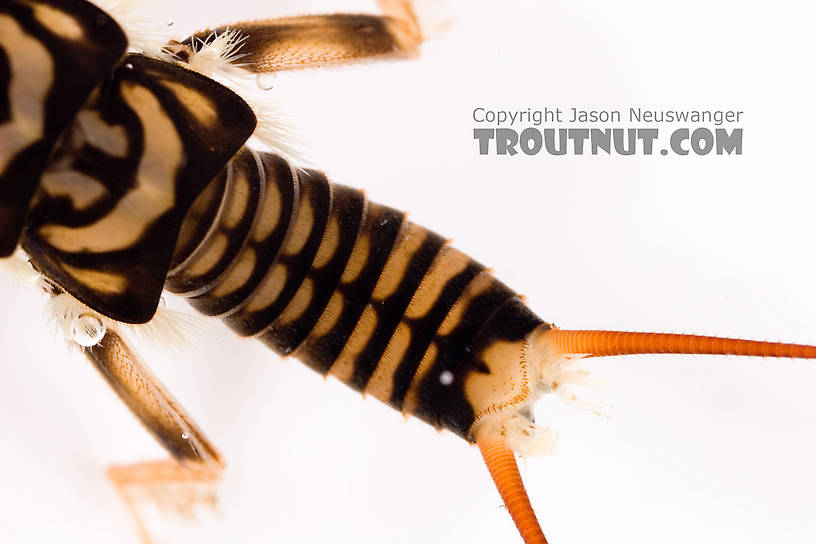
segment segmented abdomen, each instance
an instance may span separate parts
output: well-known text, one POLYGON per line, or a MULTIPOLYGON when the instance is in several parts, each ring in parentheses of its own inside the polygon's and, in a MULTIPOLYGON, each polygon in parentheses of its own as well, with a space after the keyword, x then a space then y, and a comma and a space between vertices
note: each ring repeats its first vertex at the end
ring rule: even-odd
POLYGON ((514 293, 477 262, 447 244, 444 238, 405 219, 405 213, 368 201, 361 191, 329 182, 320 171, 293 169, 283 158, 244 147, 200 195, 184 221, 166 286, 171 291, 188 297, 191 304, 205 315, 218 316, 242 336, 256 336, 280 354, 293 354, 317 372, 330 375, 405 412, 466 437, 480 405, 472 397, 479 394, 479 382, 467 379, 475 373, 490 373, 490 366, 484 359, 487 349, 500 343, 518 344, 541 322, 514 293))

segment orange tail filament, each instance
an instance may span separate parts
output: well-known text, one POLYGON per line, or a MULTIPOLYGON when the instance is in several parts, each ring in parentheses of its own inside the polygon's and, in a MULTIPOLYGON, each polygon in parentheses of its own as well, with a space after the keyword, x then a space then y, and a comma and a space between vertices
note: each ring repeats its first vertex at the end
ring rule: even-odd
POLYGON ((617 331, 583 330, 564 330, 555 329, 545 332, 556 348, 566 354, 585 354, 591 356, 605 356, 635 354, 656 354, 661 353, 684 354, 705 354, 802 358, 812 359, 816 357, 816 346, 785 343, 757 341, 683 334, 623 332, 617 331))
POLYGON ((525 543, 526 544, 548 544, 530 503, 518 469, 514 453, 500 437, 488 436, 484 433, 476 433, 476 443, 482 454, 486 465, 505 504, 525 543))

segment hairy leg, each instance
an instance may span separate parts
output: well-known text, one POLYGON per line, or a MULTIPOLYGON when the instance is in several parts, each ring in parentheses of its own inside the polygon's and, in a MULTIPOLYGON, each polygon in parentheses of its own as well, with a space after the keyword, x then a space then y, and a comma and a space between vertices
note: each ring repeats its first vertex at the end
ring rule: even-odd
POLYGON ((378 0, 383 15, 355 14, 336 14, 299 16, 244 22, 197 33, 180 44, 171 44, 170 49, 176 54, 183 58, 215 36, 237 31, 240 36, 240 47, 236 48, 236 62, 247 70, 258 72, 267 72, 357 62, 370 59, 408 57, 416 54, 423 39, 422 31, 411 0, 378 0))
POLYGON ((214 507, 216 502, 216 487, 224 465, 218 453, 185 411, 134 353, 119 334, 109 329, 99 344, 86 348, 85 353, 120 398, 124 401, 134 414, 168 451, 173 458, 168 460, 110 467, 108 474, 131 512, 144 543, 152 542, 145 512, 152 506, 164 513, 176 513, 183 517, 190 517, 198 505, 214 507))

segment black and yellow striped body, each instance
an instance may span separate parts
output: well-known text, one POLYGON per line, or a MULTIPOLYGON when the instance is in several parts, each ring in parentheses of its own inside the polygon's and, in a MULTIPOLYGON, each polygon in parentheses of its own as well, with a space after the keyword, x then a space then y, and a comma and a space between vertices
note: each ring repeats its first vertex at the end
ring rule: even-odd
POLYGON ((282 355, 295 355, 318 373, 331 376, 402 411, 470 439, 473 424, 488 415, 527 405, 536 386, 526 359, 530 333, 545 324, 484 267, 452 247, 440 236, 407 220, 402 212, 366 200, 361 191, 329 182, 321 171, 297 170, 279 156, 242 147, 256 125, 253 111, 236 94, 209 78, 176 64, 139 55, 123 56, 125 38, 112 19, 83 0, 0 0, 0 257, 11 251, 20 239, 34 267, 53 284, 105 316, 128 323, 145 323, 154 316, 163 287, 186 297, 202 314, 219 317, 240 335, 257 338, 282 355), (106 39, 112 48, 104 54, 95 54, 106 39))
MULTIPOLYGON (((186 217, 167 288, 189 297, 192 305, 207 315, 219 316, 240 335, 256 337, 282 355, 294 355, 319 373, 332 375, 357 390, 377 398, 399 410, 466 437, 474 421, 497 406, 483 394, 481 378, 497 371, 503 360, 516 365, 528 334, 542 323, 513 292, 492 276, 489 270, 447 244, 441 236, 408 221, 403 213, 366 200, 360 191, 329 182, 319 171, 295 171, 281 157, 244 148, 209 186, 186 217)), ((516 391, 502 392, 501 399, 528 398, 521 379, 516 391)))

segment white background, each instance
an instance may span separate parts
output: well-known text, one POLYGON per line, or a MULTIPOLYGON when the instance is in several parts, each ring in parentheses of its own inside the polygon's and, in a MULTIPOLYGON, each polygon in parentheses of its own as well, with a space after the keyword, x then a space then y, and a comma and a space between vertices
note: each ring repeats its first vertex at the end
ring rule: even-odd
MULTIPOLYGON (((447 3, 454 27, 426 47, 418 60, 279 77, 272 92, 289 99, 316 161, 337 181, 366 188, 369 198, 411 211, 411 219, 446 235, 528 298, 532 309, 562 327, 660 330, 815 343, 814 218, 812 7, 804 2, 584 2, 458 2, 447 3), (504 108, 546 106, 740 109, 744 111, 745 153, 739 157, 479 157, 470 112, 477 106, 504 108)), ((562 435, 557 456, 528 460, 523 472, 534 505, 551 543, 811 543, 816 541, 816 441, 816 366, 803 361, 701 357, 637 357, 598 359, 584 366, 609 382, 600 392, 608 419, 540 405, 538 422, 552 422, 562 435)), ((182 358, 143 350, 151 365, 220 448, 228 463, 218 517, 209 516, 177 533, 177 542, 312 543, 316 542, 491 543, 520 541, 475 450, 451 434, 441 434, 331 380, 325 381, 295 361, 282 361, 260 344, 239 341, 223 328, 217 338, 196 338, 196 348, 182 358)), ((106 465, 162 458, 164 454, 81 357, 69 357, 41 320, 41 299, 7 281, 0 282, 2 361, 0 393, 0 542, 138 542, 132 523, 103 472, 106 465)), ((253 2, 244 0, 210 6, 179 0, 169 4, 180 31, 264 15, 375 9, 372 1, 253 2)))

